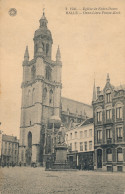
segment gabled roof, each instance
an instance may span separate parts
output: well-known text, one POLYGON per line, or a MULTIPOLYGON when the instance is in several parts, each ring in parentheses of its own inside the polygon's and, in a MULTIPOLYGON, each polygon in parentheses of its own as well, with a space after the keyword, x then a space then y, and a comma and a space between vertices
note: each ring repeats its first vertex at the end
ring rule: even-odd
POLYGON ((62 97, 61 96, 62 111, 66 112, 69 111, 71 113, 80 115, 85 116, 85 115, 90 118, 90 116, 91 118, 93 114, 92 107, 93 106, 84 103, 73 100, 68 98, 62 97))

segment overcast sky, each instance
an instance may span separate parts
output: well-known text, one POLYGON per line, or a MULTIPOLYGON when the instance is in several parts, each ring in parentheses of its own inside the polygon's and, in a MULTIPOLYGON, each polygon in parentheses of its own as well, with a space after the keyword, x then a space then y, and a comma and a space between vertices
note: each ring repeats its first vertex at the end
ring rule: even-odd
POLYGON ((1 84, 0 107, 0 120, 2 124, 0 127, 6 134, 11 134, 19 136, 20 118, 21 96, 22 68, 22 63, 26 44, 29 48, 30 59, 33 59, 33 38, 35 30, 39 28, 39 19, 41 19, 43 7, 45 7, 45 14, 48 21, 48 27, 51 31, 53 39, 53 44, 52 57, 54 61, 58 45, 60 45, 61 56, 63 65, 62 70, 62 82, 63 86, 62 91, 62 96, 77 100, 86 103, 91 104, 94 78, 94 71, 95 73, 96 86, 104 87, 106 79, 106 74, 110 73, 111 84, 116 85, 125 84, 125 0, 105 0, 101 1, 83 0, 62 0, 44 0, 46 1, 38 0, 24 0, 20 1, 16 0, 1 0, 1 15, 0 24, 1 28, 0 37, 1 46, 0 53, 0 80, 1 84), (64 12, 66 7, 75 7, 79 9, 86 7, 111 7, 118 8, 121 14, 92 15, 88 14, 74 15, 68 15, 64 12), (17 14, 14 18, 7 13, 10 8, 17 8, 17 14))

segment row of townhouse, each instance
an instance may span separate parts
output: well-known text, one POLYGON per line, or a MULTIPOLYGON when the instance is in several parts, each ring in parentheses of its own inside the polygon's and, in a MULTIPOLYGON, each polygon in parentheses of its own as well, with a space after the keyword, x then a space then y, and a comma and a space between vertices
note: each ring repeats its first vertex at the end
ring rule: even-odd
POLYGON ((2 133, 0 130, 0 167, 1 165, 4 166, 10 165, 8 166, 18 165, 18 161, 19 149, 19 142, 17 138, 18 137, 2 134, 2 133))
POLYGON ((67 131, 66 136, 66 141, 70 148, 70 152, 69 156, 73 158, 72 161, 76 157, 76 166, 83 166, 80 168, 89 168, 89 165, 94 167, 92 168, 96 170, 109 171, 125 171, 125 85, 121 85, 117 87, 113 86, 110 82, 109 74, 107 76, 106 85, 102 91, 100 91, 100 87, 97 87, 97 93, 94 83, 93 94, 93 99, 92 103, 93 107, 93 119, 88 119, 76 128, 71 130, 67 131))
POLYGON ((93 118, 90 118, 83 122, 77 127, 66 132, 66 142, 69 147, 69 151, 70 150, 68 155, 68 159, 71 164, 71 162, 73 163, 74 161, 74 166, 76 166, 83 169, 93 169, 94 167, 94 127, 93 118))

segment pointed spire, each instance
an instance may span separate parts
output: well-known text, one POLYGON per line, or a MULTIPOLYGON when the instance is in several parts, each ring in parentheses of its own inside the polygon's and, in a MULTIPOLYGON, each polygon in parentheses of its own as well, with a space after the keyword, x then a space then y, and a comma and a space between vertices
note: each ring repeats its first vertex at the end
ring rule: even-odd
POLYGON ((94 81, 93 92, 93 96, 92 101, 95 101, 96 99, 96 91, 95 82, 95 78, 94 81))
POLYGON ((61 59, 61 55, 59 47, 59 44, 58 47, 56 55, 56 61, 60 61, 61 59))
POLYGON ((27 45, 26 48, 24 56, 24 60, 27 61, 29 60, 29 56, 28 47, 27 45))
POLYGON ((107 80, 105 81, 110 82, 109 72, 108 74, 107 72, 107 80))

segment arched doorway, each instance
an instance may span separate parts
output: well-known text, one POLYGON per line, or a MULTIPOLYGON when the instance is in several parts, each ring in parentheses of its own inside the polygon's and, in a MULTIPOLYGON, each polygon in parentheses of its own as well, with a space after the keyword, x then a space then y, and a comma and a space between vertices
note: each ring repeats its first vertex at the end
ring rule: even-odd
POLYGON ((102 168, 102 149, 98 149, 97 152, 97 168, 102 168))
POLYGON ((32 153, 32 134, 33 133, 29 132, 27 137, 28 139, 28 147, 26 151, 26 161, 27 165, 31 165, 32 153))

